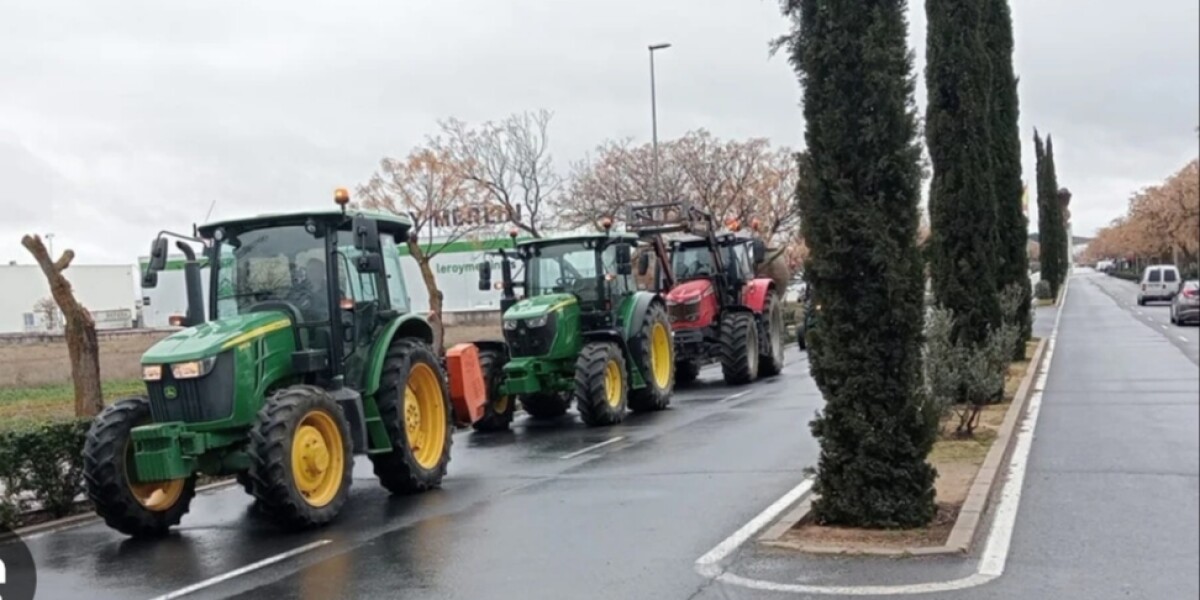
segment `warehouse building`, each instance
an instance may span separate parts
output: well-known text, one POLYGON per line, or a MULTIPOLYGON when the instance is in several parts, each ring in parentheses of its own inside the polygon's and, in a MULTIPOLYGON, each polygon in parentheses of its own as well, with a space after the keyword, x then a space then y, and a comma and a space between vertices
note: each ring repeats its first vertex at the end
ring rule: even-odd
MULTIPOLYGON (((71 283, 76 298, 91 312, 98 329, 123 329, 135 326, 138 306, 138 285, 133 265, 83 265, 73 264, 63 273, 71 283)), ((47 280, 38 265, 0 265, 0 307, 0 334, 48 332, 61 332, 63 324, 61 314, 53 304, 47 280)))

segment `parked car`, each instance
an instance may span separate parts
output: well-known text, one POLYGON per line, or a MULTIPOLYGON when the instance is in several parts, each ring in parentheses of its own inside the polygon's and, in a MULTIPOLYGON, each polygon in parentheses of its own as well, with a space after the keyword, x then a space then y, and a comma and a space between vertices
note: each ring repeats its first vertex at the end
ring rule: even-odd
POLYGON ((1138 305, 1143 306, 1150 300, 1167 301, 1172 299, 1179 290, 1181 278, 1176 267, 1172 265, 1152 265, 1145 268, 1141 280, 1140 288, 1137 298, 1138 305))
POLYGON ((1187 323, 1193 323, 1200 324, 1200 281, 1192 280, 1185 282, 1173 299, 1170 308, 1170 320, 1173 324, 1180 325, 1187 323))

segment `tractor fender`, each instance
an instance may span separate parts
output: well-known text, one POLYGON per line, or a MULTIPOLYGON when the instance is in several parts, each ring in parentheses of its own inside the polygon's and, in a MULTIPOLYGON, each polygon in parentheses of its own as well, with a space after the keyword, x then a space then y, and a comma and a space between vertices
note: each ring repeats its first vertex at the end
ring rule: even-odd
POLYGON ((742 303, 758 315, 763 311, 768 294, 775 290, 775 284, 771 279, 763 278, 758 278, 748 282, 743 286, 742 293, 742 303))
POLYGON ((584 332, 581 335, 585 344, 589 342, 600 341, 612 342, 617 344, 627 359, 631 356, 629 344, 625 332, 615 329, 601 329, 597 330, 584 332))
POLYGON ((432 345, 434 337, 432 327, 426 319, 419 315, 410 313, 396 317, 389 322, 383 329, 372 345, 364 375, 362 385, 364 397, 372 395, 378 390, 380 379, 388 348, 395 339, 414 338, 428 345, 432 345))
POLYGON ((640 292, 627 302, 627 307, 621 316, 622 332, 627 340, 631 339, 640 331, 652 304, 657 303, 665 307, 665 303, 659 295, 646 292, 640 292))

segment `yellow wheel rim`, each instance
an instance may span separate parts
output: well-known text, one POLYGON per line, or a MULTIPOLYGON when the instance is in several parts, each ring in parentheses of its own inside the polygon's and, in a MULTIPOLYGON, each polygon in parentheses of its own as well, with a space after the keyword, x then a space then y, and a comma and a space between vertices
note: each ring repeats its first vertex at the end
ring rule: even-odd
POLYGON ((497 414, 502 414, 507 413, 510 401, 510 397, 506 395, 501 395, 492 403, 493 411, 497 414))
POLYGON ((650 359, 652 375, 655 384, 658 389, 665 389, 669 382, 673 358, 670 338, 666 326, 661 323, 655 323, 651 331, 650 350, 650 359))
POLYGON ((405 429, 412 454, 417 462, 422 468, 431 469, 439 464, 444 450, 447 421, 444 399, 440 382, 433 370, 427 364, 415 364, 410 372, 405 393, 404 411, 405 429))
POLYGON ((182 495, 186 479, 180 479, 141 483, 137 483, 133 479, 136 474, 132 444, 127 445, 125 474, 127 483, 131 493, 137 502, 144 508, 150 511, 157 512, 166 511, 175 505, 182 495))
POLYGON ((609 360, 605 369, 605 387, 606 399, 609 405, 615 408, 620 406, 621 401, 622 383, 622 376, 620 367, 615 360, 609 360))
POLYGON ((345 466, 342 436, 332 416, 322 410, 314 410, 304 415, 295 431, 292 441, 291 458, 293 479, 300 494, 309 505, 319 507, 327 505, 336 497, 342 482, 345 466))

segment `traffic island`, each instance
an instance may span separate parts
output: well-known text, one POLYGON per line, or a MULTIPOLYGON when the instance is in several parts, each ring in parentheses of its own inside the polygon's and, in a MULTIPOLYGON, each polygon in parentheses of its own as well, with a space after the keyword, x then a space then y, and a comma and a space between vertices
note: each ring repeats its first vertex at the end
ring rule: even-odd
POLYGON ((1005 402, 985 407, 973 437, 964 440, 954 435, 953 414, 943 421, 939 438, 929 456, 929 462, 939 471, 936 482, 937 514, 930 524, 922 528, 891 530, 821 526, 813 521, 810 511, 814 496, 808 496, 758 538, 764 546, 813 554, 870 555, 893 557, 962 554, 970 551, 983 516, 1003 477, 1002 465, 1009 459, 1016 438, 1015 433, 1033 391, 1033 383, 1045 350, 1045 340, 1034 340, 1027 345, 1026 360, 1012 363, 1006 377, 1005 402))

